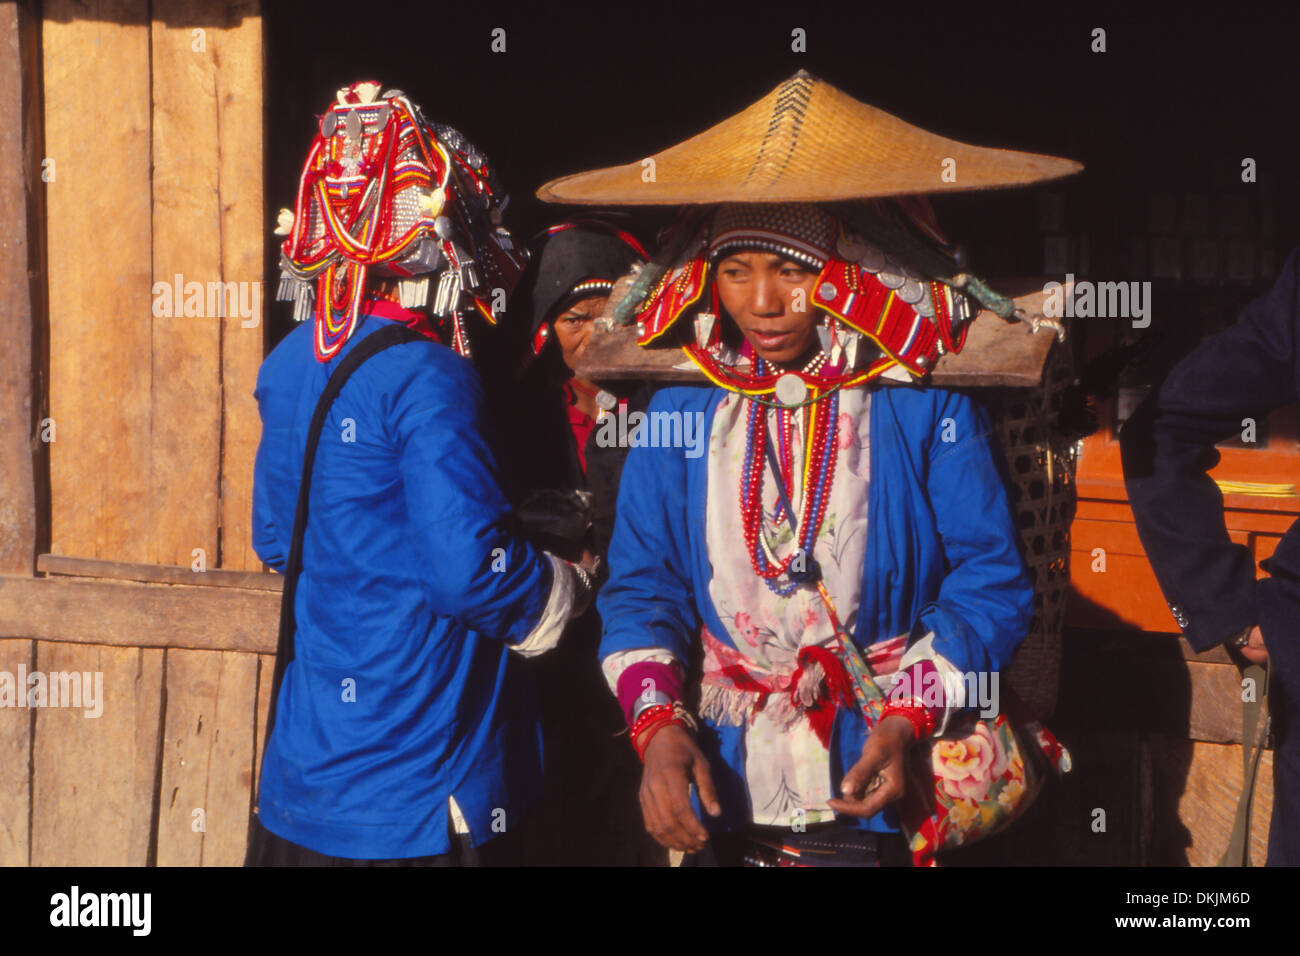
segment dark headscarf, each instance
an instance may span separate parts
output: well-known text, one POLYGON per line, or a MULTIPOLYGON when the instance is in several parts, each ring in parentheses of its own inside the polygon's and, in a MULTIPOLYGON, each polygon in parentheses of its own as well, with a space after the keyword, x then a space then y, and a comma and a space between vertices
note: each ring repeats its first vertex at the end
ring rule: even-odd
POLYGON ((535 249, 536 268, 530 290, 531 331, 534 338, 543 324, 561 313, 575 302, 588 297, 609 294, 615 281, 629 272, 633 263, 650 258, 634 237, 610 224, 595 220, 573 222, 551 227, 535 249))

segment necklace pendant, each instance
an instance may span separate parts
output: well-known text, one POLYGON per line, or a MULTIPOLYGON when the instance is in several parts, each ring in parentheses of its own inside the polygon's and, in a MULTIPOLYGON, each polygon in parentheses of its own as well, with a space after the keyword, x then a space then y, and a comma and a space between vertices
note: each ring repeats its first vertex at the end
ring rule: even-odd
POLYGON ((700 312, 695 319, 696 343, 701 348, 709 348, 713 330, 716 320, 716 315, 710 312, 700 312))
POLYGON ((805 400, 807 393, 807 387, 803 380, 795 373, 785 373, 776 381, 775 396, 784 406, 791 407, 797 405, 805 400))
POLYGON ((831 349, 832 338, 830 329, 825 325, 819 325, 816 330, 820 346, 823 353, 829 353, 831 349))
POLYGON ((861 336, 856 333, 850 333, 845 344, 846 369, 850 371, 856 370, 859 347, 861 336))

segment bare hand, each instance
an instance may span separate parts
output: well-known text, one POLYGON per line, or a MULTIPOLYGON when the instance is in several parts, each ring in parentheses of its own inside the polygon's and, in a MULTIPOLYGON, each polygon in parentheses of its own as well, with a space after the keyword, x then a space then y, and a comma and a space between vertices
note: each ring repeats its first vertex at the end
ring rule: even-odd
POLYGON ((691 734, 680 725, 668 725, 654 734, 646 750, 644 771, 640 791, 640 801, 647 832, 665 847, 685 852, 698 852, 708 843, 708 833, 692 808, 689 795, 690 782, 694 781, 703 808, 713 817, 720 816, 721 810, 707 760, 691 734))
POLYGON ((1263 665, 1268 661, 1268 653, 1265 645, 1260 627, 1256 626, 1251 630, 1247 644, 1238 650, 1244 658, 1254 664, 1263 665))
POLYGON ((907 717, 889 716, 880 721, 868 737, 860 759, 847 773, 841 786, 843 797, 829 800, 828 805, 836 812, 865 818, 873 816, 903 796, 905 788, 905 763, 908 752, 915 739, 915 730, 907 717))

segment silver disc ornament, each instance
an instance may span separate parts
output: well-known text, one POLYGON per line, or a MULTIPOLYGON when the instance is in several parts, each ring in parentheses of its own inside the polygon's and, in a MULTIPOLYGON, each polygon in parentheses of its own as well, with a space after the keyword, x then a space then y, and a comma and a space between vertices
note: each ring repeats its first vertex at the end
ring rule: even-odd
POLYGON ((787 407, 794 406, 804 401, 807 395, 807 386, 799 376, 793 373, 785 373, 777 380, 775 388, 775 395, 778 401, 787 407))

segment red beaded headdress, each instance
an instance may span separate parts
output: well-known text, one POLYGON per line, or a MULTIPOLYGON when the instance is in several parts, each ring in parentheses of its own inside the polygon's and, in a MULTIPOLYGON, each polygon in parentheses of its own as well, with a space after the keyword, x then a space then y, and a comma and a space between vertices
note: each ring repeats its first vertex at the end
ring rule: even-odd
MULTIPOLYGON (((637 315, 638 344, 645 346, 666 334, 687 311, 695 311, 694 337, 682 346, 692 360, 714 383, 749 394, 773 392, 778 374, 756 375, 747 344, 734 348, 724 338, 712 268, 726 251, 744 248, 777 252, 818 271, 811 304, 828 317, 819 332, 827 356, 819 371, 800 375, 819 389, 860 384, 882 375, 908 382, 926 376, 943 353, 961 351, 968 327, 979 310, 964 294, 946 284, 929 279, 853 233, 823 206, 792 204, 729 204, 706 216, 684 253, 651 291, 637 315)), ((944 241, 922 208, 910 209, 900 205, 876 213, 908 218, 909 226, 940 245, 944 241)))
POLYGON ((397 277, 400 304, 408 309, 425 309, 445 327, 446 338, 463 355, 470 351, 463 318, 475 311, 493 325, 527 258, 500 224, 506 201, 484 156, 453 128, 430 123, 401 91, 391 90, 379 96, 380 84, 362 81, 344 89, 322 117, 304 167, 294 211, 281 210, 278 234, 287 236, 282 246, 279 299, 295 301, 294 319, 316 318, 315 351, 320 362, 334 356, 355 330, 367 276, 397 277))

